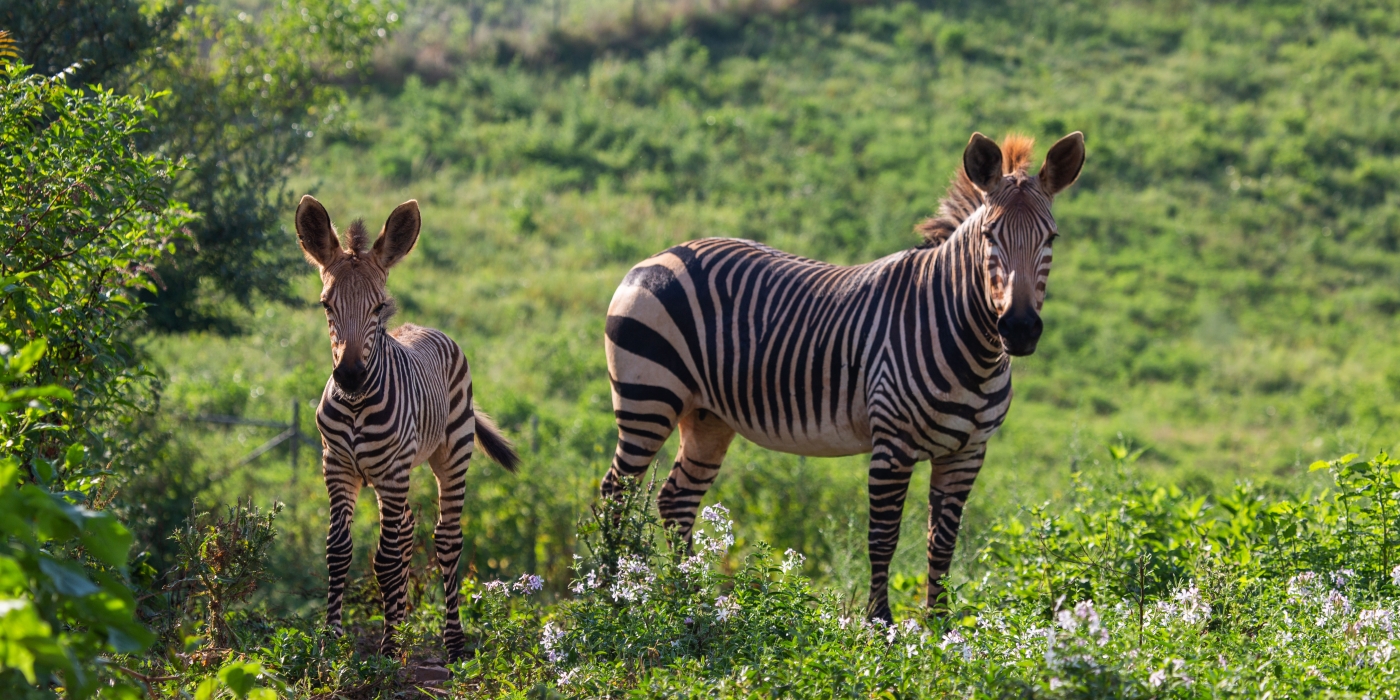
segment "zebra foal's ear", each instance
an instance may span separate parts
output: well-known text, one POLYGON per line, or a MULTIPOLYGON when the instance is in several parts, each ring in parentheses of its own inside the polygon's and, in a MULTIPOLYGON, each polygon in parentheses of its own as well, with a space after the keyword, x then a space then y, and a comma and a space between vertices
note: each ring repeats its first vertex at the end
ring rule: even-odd
POLYGON ((421 220, 417 200, 409 200, 396 208, 390 215, 373 246, 372 253, 377 263, 386 270, 401 261, 413 248, 419 235, 421 220))
POLYGON ((295 216, 295 226, 299 244, 309 263, 322 268, 329 266, 341 253, 339 242, 329 216, 322 204, 310 195, 304 195, 297 208, 295 216))
POLYGON ((1045 161, 1037 177, 1043 190, 1052 197, 1075 182, 1081 171, 1085 158, 1085 144, 1082 132, 1076 131, 1062 138, 1053 145, 1047 154, 1045 161))
POLYGON ((979 132, 973 134, 966 147, 963 156, 963 171, 971 183, 984 193, 989 192, 1001 181, 1003 174, 1002 164, 1003 156, 1000 147, 993 141, 979 132))

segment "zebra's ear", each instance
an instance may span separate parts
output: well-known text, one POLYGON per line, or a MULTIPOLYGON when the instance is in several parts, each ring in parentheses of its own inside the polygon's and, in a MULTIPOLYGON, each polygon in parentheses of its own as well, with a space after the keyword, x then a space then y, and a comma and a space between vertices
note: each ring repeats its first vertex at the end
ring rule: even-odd
POLYGON ((331 264, 341 253, 339 242, 328 213, 320 202, 308 194, 301 199, 295 214, 295 226, 299 244, 309 263, 323 269, 331 264))
POLYGON ((373 246, 372 251, 375 260, 383 269, 387 270, 402 260, 413 248, 419 235, 421 219, 417 200, 409 200, 399 206, 391 213, 373 246))
POLYGON ((1000 147, 992 140, 979 132, 973 134, 963 154, 963 171, 971 183, 984 193, 993 189, 1001 181, 1003 174, 1002 165, 1003 157, 1000 147))
POLYGON ((1062 138, 1053 145, 1047 154, 1046 159, 1037 177, 1043 190, 1052 197, 1075 182, 1080 174, 1086 156, 1083 132, 1076 131, 1062 138))

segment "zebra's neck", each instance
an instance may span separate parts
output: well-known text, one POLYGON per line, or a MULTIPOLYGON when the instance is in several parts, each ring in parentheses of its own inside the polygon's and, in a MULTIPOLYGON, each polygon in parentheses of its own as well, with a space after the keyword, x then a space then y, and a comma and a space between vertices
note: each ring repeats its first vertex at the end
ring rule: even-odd
POLYGON ((985 237, 980 234, 981 218, 980 212, 968 218, 946 242, 935 250, 933 283, 935 298, 940 300, 936 308, 939 327, 950 331, 966 348, 968 368, 979 376, 986 377, 1006 369, 1010 357, 1005 353, 997 326, 998 316, 989 299, 986 274, 989 250, 985 237))

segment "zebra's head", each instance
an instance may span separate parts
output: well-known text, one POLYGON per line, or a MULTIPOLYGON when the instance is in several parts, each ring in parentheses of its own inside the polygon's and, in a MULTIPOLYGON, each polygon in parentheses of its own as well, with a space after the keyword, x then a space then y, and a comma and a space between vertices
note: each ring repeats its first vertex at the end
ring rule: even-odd
POLYGON ((1073 132, 1053 144, 1039 172, 1033 176, 1026 173, 1033 141, 1027 137, 1009 136, 1001 146, 979 133, 974 133, 964 152, 962 174, 981 197, 980 207, 966 220, 974 229, 964 235, 983 235, 987 248, 985 276, 990 303, 998 318, 997 329, 1007 354, 1017 357, 1034 353, 1043 328, 1040 316, 1052 259, 1052 244, 1058 233, 1051 211, 1052 198, 1076 181, 1086 156, 1082 132, 1073 132))
POLYGON ((368 244, 368 237, 362 221, 356 220, 347 229, 343 248, 324 206, 308 194, 301 199, 294 217, 299 243, 308 261, 319 269, 323 284, 320 301, 327 315, 334 365, 333 378, 340 390, 347 394, 358 394, 364 386, 395 307, 386 287, 388 271, 411 251, 418 238, 421 220, 416 200, 410 200, 400 205, 391 213, 371 248, 368 244))

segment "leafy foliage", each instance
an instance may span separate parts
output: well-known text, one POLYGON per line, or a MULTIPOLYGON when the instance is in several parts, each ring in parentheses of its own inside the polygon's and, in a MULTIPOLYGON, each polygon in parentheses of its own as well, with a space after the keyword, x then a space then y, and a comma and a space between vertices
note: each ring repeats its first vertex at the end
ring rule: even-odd
POLYGON ((0 191, 4 191, 0 225, 11 233, 0 246, 0 343, 16 348, 47 339, 47 352, 34 368, 35 384, 62 386, 73 394, 73 403, 41 421, 23 412, 6 414, 0 421, 0 432, 8 437, 7 449, 38 469, 30 478, 93 496, 101 480, 81 460, 66 462, 61 458, 68 443, 85 444, 100 461, 114 460, 126 449, 118 425, 148 408, 150 372, 122 332, 141 317, 135 292, 152 287, 152 265, 171 249, 191 215, 166 195, 176 163, 138 150, 132 142, 144 132, 144 120, 152 113, 144 100, 103 92, 90 94, 68 86, 66 76, 48 78, 29 74, 23 64, 0 64, 4 108, 0 113, 0 191))
POLYGON ((122 466, 136 437, 126 427, 150 409, 152 375, 122 332, 138 319, 141 307, 133 292, 151 286, 150 267, 167 251, 190 216, 166 194, 176 163, 142 152, 133 145, 150 113, 146 100, 69 87, 68 76, 31 76, 26 65, 0 62, 0 224, 9 234, 0 245, 0 513, 0 682, 10 695, 48 697, 58 692, 81 699, 96 693, 129 697, 135 690, 116 675, 106 655, 143 651, 153 637, 136 618, 136 602, 127 582, 131 534, 112 513, 99 510, 114 490, 110 470, 122 466))
POLYGON ((184 528, 171 535, 179 547, 179 565, 170 572, 177 579, 166 585, 174 604, 180 608, 185 618, 203 619, 211 644, 217 647, 227 647, 235 641, 227 620, 232 607, 247 600, 261 583, 271 575, 266 569, 267 552, 275 537, 273 520, 281 509, 280 504, 265 514, 251 505, 230 508, 222 518, 206 513, 192 512, 184 528))
POLYGON ((226 3, 40 0, 36 2, 7 0, 0 4, 0 25, 13 32, 25 60, 46 75, 73 68, 73 80, 81 84, 104 83, 122 92, 166 91, 159 114, 148 114, 148 131, 136 139, 143 150, 189 161, 176 180, 174 193, 200 216, 189 221, 189 239, 180 243, 180 254, 160 262, 159 286, 142 294, 157 329, 236 331, 221 303, 229 299, 247 306, 256 294, 287 302, 285 279, 298 258, 279 245, 278 213, 292 200, 283 185, 290 166, 300 159, 309 140, 321 128, 333 128, 344 104, 343 80, 364 72, 357 64, 387 33, 394 7, 380 0, 349 3, 321 0, 253 3, 247 7, 226 3))
POLYGON ((283 244, 289 240, 278 219, 293 201, 284 181, 318 131, 335 129, 344 107, 343 81, 363 73, 361 63, 392 24, 388 19, 395 6, 381 0, 347 3, 331 0, 300 0, 294 3, 264 2, 244 10, 224 2, 191 5, 162 48, 135 66, 145 85, 159 86, 172 92, 149 138, 150 146, 172 154, 188 154, 191 164, 177 181, 176 193, 203 217, 192 227, 191 243, 159 268, 165 288, 150 297, 152 322, 164 330, 236 330, 221 303, 228 300, 247 306, 257 296, 291 302, 286 283, 301 257, 283 244))
MULTIPOLYGON (((89 511, 67 494, 53 492, 25 479, 20 458, 11 452, 0 458, 0 686, 15 696, 34 694, 36 690, 60 684, 71 698, 91 697, 111 671, 103 672, 100 655, 106 652, 130 653, 143 650, 153 638, 135 617, 136 603, 124 579, 132 536, 111 513, 89 511)), ((45 343, 36 340, 0 363, 0 411, 8 419, 18 411, 33 419, 52 411, 47 399, 70 399, 72 393, 52 385, 13 390, 16 383, 27 383, 29 373, 44 353, 45 343)), ((81 460, 82 446, 74 446, 69 458, 81 460)), ((106 689, 119 696, 115 685, 106 689)))

